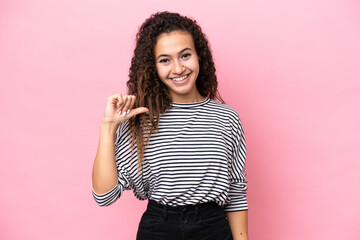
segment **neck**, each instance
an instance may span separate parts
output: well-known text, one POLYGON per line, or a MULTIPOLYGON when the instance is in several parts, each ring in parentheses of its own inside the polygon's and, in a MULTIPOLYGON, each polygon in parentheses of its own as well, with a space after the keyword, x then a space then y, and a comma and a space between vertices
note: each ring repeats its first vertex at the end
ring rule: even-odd
POLYGON ((205 97, 201 96, 199 92, 197 90, 196 94, 191 95, 193 96, 179 95, 175 96, 171 96, 172 98, 172 102, 177 103, 192 103, 204 101, 205 97))

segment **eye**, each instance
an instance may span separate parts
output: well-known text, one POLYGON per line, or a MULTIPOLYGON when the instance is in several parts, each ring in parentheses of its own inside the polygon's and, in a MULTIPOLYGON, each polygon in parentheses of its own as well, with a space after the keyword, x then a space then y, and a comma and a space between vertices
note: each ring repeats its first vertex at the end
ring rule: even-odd
POLYGON ((191 56, 191 54, 190 53, 186 53, 182 55, 182 58, 187 58, 191 56))
POLYGON ((161 63, 168 63, 169 61, 169 59, 164 59, 166 58, 162 59, 158 62, 161 63))

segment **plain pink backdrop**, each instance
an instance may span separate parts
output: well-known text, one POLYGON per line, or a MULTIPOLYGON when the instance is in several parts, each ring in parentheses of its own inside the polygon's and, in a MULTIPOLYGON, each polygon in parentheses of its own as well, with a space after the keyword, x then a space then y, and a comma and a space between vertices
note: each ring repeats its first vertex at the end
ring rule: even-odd
POLYGON ((205 1, 117 1, 113 0, 97 1, 1 0, 0 5, 0 72, 1 86, 0 105, 1 109, 0 166, 0 240, 38 239, 119 239, 130 240, 135 239, 138 222, 146 204, 135 199, 131 191, 127 191, 114 205, 104 208, 98 207, 91 195, 91 170, 98 143, 99 129, 107 95, 124 91, 134 44, 135 35, 140 24, 152 13, 164 10, 175 11, 195 18, 208 36, 214 55, 221 92, 226 102, 239 112, 245 129, 248 151, 247 159, 249 215, 249 232, 252 240, 360 239, 360 126, 360 2, 354 0, 205 1))

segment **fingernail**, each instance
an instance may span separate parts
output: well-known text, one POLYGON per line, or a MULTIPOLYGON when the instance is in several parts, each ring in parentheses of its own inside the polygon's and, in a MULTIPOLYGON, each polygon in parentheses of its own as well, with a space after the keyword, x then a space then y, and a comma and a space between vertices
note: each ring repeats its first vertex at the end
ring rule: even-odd
POLYGON ((119 111, 118 116, 120 116, 122 111, 119 111))
POLYGON ((125 117, 127 113, 128 112, 124 112, 122 115, 124 116, 122 117, 125 117))
POLYGON ((130 112, 130 108, 127 112, 128 115, 130 112))

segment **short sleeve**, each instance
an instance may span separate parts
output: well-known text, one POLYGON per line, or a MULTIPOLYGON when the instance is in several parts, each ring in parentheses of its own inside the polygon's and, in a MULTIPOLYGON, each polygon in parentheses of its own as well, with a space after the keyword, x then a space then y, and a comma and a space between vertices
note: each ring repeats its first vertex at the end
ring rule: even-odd
POLYGON ((248 205, 246 195, 247 188, 246 169, 245 165, 246 157, 246 147, 244 131, 240 119, 236 113, 236 117, 231 121, 232 129, 232 156, 231 163, 229 167, 230 181, 229 198, 229 202, 223 206, 225 212, 239 211, 243 211, 248 210, 248 205))

